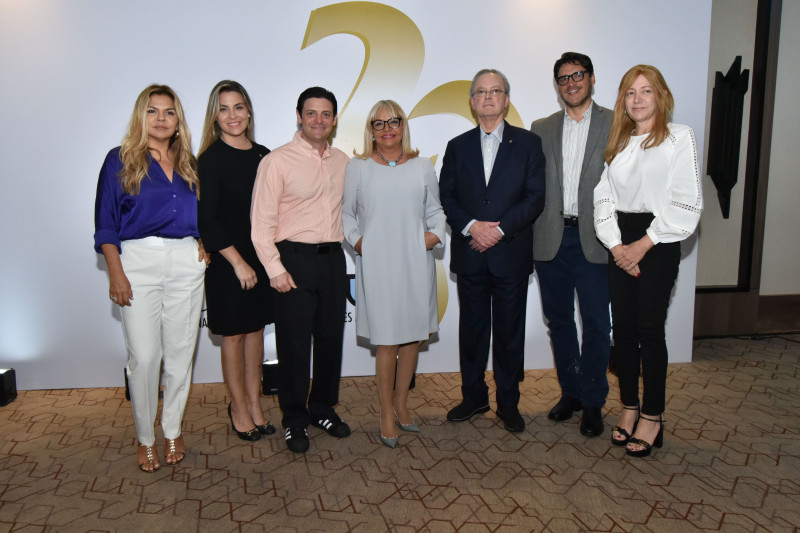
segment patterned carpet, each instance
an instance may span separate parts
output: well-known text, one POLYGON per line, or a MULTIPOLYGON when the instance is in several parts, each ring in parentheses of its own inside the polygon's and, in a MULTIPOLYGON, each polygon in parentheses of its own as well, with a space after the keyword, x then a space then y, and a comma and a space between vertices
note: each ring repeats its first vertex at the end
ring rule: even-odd
MULTIPOLYGON (((194 385, 185 417, 184 435, 189 452, 184 462, 149 475, 139 472, 135 464, 133 419, 122 389, 22 391, 16 401, 0 409, 0 532, 65 531, 354 532, 667 531, 784 532, 800 530, 800 444, 799 335, 758 340, 722 339, 695 341, 693 363, 670 365, 664 447, 645 459, 628 458, 622 449, 611 447, 607 438, 620 410, 614 377, 603 437, 588 439, 578 433, 579 416, 562 423, 550 422, 545 415, 559 395, 554 370, 526 372, 520 409, 529 427, 521 434, 507 433, 492 412, 458 424, 445 422, 445 412, 460 399, 458 374, 420 374, 411 400, 422 434, 402 434, 399 448, 391 450, 378 441, 377 395, 371 377, 342 379, 340 413, 353 429, 351 437, 340 441, 310 427, 311 450, 303 456, 287 451, 281 433, 251 444, 238 440, 229 428, 224 384, 194 385)), ((264 397, 263 404, 274 423, 280 416, 274 397, 264 397)))

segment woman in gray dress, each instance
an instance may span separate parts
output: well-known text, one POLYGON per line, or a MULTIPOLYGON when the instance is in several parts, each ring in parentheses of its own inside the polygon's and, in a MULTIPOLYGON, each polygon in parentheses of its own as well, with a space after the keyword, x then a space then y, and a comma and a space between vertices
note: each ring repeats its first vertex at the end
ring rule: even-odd
POLYGON ((445 218, 439 199, 438 183, 431 160, 418 157, 419 151, 411 149, 410 137, 406 116, 398 104, 390 100, 382 100, 375 104, 368 115, 365 127, 364 150, 348 163, 343 204, 343 220, 345 236, 356 252, 356 334, 376 346, 376 378, 380 402, 380 436, 383 443, 393 448, 398 444, 397 427, 406 431, 419 431, 410 414, 407 404, 410 383, 416 367, 420 342, 438 330, 437 289, 433 248, 444 246, 445 218))

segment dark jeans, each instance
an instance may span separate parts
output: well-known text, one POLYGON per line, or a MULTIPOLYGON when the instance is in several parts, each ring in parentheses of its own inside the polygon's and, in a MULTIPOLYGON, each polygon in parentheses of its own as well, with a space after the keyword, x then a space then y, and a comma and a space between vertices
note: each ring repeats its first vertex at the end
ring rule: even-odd
POLYGON ((485 372, 488 360, 491 330, 493 346, 492 351, 497 404, 500 409, 517 407, 519 400, 519 381, 523 371, 526 307, 528 283, 528 276, 514 277, 497 277, 490 274, 487 269, 484 273, 457 276, 457 284, 460 311, 459 324, 459 348, 462 379, 462 392, 464 400, 471 403, 488 403, 488 388, 485 382, 485 372))
POLYGON ((283 427, 307 427, 312 417, 325 417, 334 413, 333 407, 338 403, 339 385, 341 371, 347 279, 344 254, 338 243, 326 248, 315 245, 281 241, 277 246, 283 264, 298 287, 287 292, 274 294, 276 346, 278 357, 278 400, 283 413, 283 427), (309 386, 313 337, 313 385, 309 386))
MULTIPOLYGON (((609 254, 609 279, 613 324, 614 356, 617 364, 621 402, 625 405, 632 406, 639 404, 639 387, 640 367, 643 384, 642 413, 651 416, 659 416, 665 410, 665 393, 668 358, 665 335, 665 323, 673 286, 677 277, 680 259, 680 242, 656 244, 644 257, 639 264, 641 273, 639 278, 632 277, 614 264, 613 257, 609 254)), ((643 237, 654 216, 647 213, 618 213, 618 221, 624 245, 643 237)))
POLYGON ((538 278, 544 316, 548 322, 558 379, 564 396, 579 399, 584 406, 603 407, 609 389, 606 374, 609 359, 611 326, 609 312, 608 266, 604 264, 593 264, 586 260, 580 243, 579 228, 575 227, 565 227, 561 245, 555 258, 551 261, 536 261, 535 265, 538 278), (582 329, 582 341, 579 345, 575 316, 575 295, 577 291, 582 329))

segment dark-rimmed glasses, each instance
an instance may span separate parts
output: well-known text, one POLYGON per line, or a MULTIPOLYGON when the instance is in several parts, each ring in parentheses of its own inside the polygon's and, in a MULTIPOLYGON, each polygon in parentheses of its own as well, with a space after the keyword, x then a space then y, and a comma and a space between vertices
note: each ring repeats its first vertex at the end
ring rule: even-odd
POLYGON ((392 117, 387 120, 373 120, 371 123, 372 127, 375 131, 379 131, 385 129, 387 125, 392 129, 397 129, 400 127, 402 120, 400 117, 392 117))
POLYGON ((575 72, 570 75, 566 75, 558 77, 556 77, 557 85, 562 86, 567 85, 571 77, 575 82, 580 82, 589 71, 584 70, 575 72))

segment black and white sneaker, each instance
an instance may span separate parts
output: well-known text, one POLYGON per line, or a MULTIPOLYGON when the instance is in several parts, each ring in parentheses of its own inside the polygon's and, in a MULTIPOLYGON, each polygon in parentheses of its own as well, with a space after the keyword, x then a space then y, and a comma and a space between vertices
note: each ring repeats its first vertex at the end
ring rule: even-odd
POLYGON ((285 431, 285 438, 288 449, 295 453, 305 453, 309 448, 309 441, 306 429, 301 427, 287 427, 285 431))
POLYGON ((330 417, 313 419, 310 424, 324 430, 330 435, 337 438, 345 438, 351 434, 350 428, 339 416, 334 413, 330 417))

